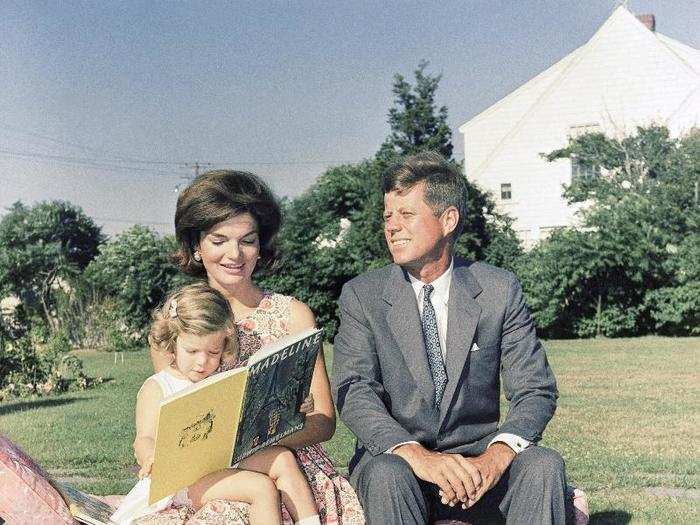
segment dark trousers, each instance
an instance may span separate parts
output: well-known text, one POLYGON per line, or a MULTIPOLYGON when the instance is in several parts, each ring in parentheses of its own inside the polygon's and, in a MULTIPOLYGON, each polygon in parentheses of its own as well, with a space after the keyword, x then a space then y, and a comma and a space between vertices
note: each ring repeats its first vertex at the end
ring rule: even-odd
POLYGON ((564 463, 560 455, 553 450, 537 446, 531 446, 517 455, 497 485, 484 495, 474 507, 464 510, 461 506, 449 507, 440 502, 437 485, 417 479, 406 461, 397 455, 381 454, 372 458, 352 473, 351 480, 363 507, 368 525, 397 525, 424 524, 440 519, 460 519, 475 524, 487 523, 565 525, 567 511, 565 503, 566 483, 564 463))

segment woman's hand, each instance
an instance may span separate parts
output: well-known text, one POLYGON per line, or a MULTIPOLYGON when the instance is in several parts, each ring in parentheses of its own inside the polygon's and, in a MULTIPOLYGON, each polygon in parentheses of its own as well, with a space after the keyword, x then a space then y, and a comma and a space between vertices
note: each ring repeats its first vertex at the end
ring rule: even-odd
POLYGON ((314 400, 313 395, 314 394, 310 393, 309 394, 304 400, 300 407, 299 411, 304 414, 306 414, 310 413, 314 411, 314 400))

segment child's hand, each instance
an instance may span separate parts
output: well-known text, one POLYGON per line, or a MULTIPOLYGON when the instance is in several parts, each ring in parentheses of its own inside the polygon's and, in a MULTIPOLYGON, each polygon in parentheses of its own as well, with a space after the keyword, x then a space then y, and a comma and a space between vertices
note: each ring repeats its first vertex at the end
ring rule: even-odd
POLYGON ((304 414, 307 414, 313 412, 314 408, 314 399, 312 394, 310 393, 304 400, 300 407, 299 411, 304 414))
POLYGON ((145 460, 138 473, 139 480, 140 479, 144 479, 143 478, 148 476, 151 472, 153 464, 153 457, 151 456, 145 460))

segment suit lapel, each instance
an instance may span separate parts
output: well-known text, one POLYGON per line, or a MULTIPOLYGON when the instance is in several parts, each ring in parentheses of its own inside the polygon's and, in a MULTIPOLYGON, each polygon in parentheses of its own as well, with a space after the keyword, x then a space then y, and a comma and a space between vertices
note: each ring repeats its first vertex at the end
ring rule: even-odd
POLYGON ((415 293, 408 278, 398 265, 394 265, 391 275, 384 289, 383 299, 390 305, 387 315, 387 321, 393 336, 403 355, 410 372, 424 396, 432 402, 434 398, 434 387, 432 377, 430 373, 415 293))
POLYGON ((472 344, 481 312, 481 308, 475 300, 482 289, 468 268, 468 263, 460 259, 455 259, 449 297, 448 308, 446 368, 448 376, 448 382, 440 406, 440 421, 442 422, 449 412, 452 401, 468 361, 472 344))

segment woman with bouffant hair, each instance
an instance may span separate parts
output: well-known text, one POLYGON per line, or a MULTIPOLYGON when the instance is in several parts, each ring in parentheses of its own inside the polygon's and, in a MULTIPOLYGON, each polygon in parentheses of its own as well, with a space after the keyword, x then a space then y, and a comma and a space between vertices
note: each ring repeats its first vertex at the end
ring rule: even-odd
MULTIPOLYGON (((275 239, 281 223, 281 211, 276 198, 266 184, 254 174, 230 170, 216 170, 199 175, 178 197, 175 219, 176 238, 179 246, 175 258, 183 273, 206 279, 209 285, 223 294, 234 312, 240 347, 238 360, 222 358, 221 370, 240 365, 264 345, 284 335, 296 333, 315 326, 315 317, 307 305, 291 297, 261 289, 252 278, 260 270, 273 270, 277 253, 275 239)), ((361 508, 354 492, 347 481, 337 473, 320 443, 331 438, 335 430, 335 412, 323 356, 320 351, 315 367, 310 390, 312 406, 303 429, 283 439, 279 444, 293 450, 314 494, 322 524, 328 521, 359 524, 364 522, 361 508)), ((197 513, 205 521, 247 523, 244 513, 239 505, 220 501, 218 506, 207 505, 197 513)), ((161 352, 151 351, 156 372, 169 365, 161 352)), ((289 521, 289 515, 283 507, 283 516, 289 521)))
POLYGON ((179 195, 175 216, 176 238, 180 247, 174 258, 182 271, 189 275, 206 278, 207 272, 200 258, 195 256, 202 232, 237 215, 248 214, 254 219, 258 230, 259 244, 259 258, 255 270, 269 269, 277 256, 275 238, 281 223, 280 207, 271 191, 256 175, 242 171, 216 170, 201 175, 179 195))

